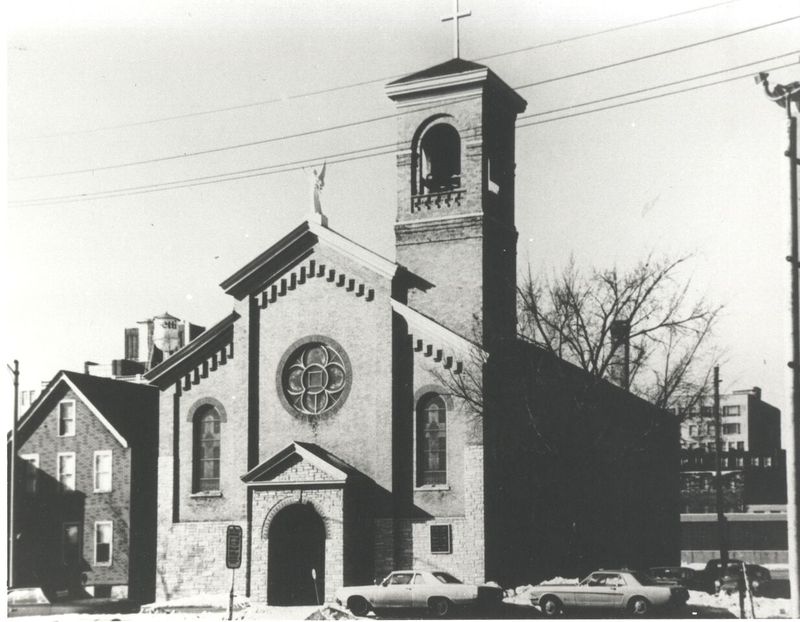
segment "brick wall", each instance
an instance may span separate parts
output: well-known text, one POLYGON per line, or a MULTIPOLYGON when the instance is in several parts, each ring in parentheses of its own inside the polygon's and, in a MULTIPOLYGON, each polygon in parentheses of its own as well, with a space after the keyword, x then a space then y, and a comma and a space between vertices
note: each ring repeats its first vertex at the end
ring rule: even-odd
POLYGON ((259 490, 253 491, 252 510, 253 535, 252 539, 251 600, 255 602, 267 602, 267 579, 269 567, 269 530, 271 522, 280 511, 293 504, 303 503, 311 505, 324 522, 326 531, 324 592, 326 601, 332 600, 336 590, 344 585, 343 528, 343 490, 336 488, 297 490, 275 489, 259 490))
POLYGON ((30 559, 38 559, 39 569, 35 571, 39 584, 52 574, 56 581, 65 582, 67 578, 62 563, 61 531, 64 523, 79 522, 82 545, 82 560, 80 572, 86 574, 86 585, 127 585, 129 580, 129 565, 128 542, 130 523, 130 449, 124 447, 77 396, 69 389, 55 395, 52 407, 42 422, 18 449, 18 454, 39 454, 39 489, 36 498, 22 497, 22 514, 30 514, 22 524, 25 532, 24 538, 31 548, 27 555, 30 559), (112 562, 107 566, 95 564, 94 523, 98 521, 113 521, 112 562), (94 454, 95 450, 112 450, 112 492, 94 492, 94 454), (75 452, 75 491, 61 492, 57 478, 57 455, 64 452, 75 452), (58 403, 63 400, 74 400, 76 405, 75 436, 58 436, 58 403), (32 550, 46 546, 47 552, 43 554, 32 550))
MULTIPOLYGON (((159 532, 156 574, 156 597, 159 601, 200 594, 227 592, 230 588, 231 570, 227 569, 225 557, 226 547, 226 530, 229 524, 236 524, 246 531, 246 523, 242 521, 224 521, 185 522, 159 525, 159 532)), ((237 593, 244 593, 244 573, 237 573, 237 593)), ((243 551, 243 568, 247 567, 246 551, 243 551)))

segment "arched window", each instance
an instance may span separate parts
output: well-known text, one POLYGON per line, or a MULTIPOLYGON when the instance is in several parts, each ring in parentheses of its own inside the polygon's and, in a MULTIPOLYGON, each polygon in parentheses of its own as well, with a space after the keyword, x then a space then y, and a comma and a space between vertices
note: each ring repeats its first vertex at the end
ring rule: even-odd
POLYGON ((193 470, 194 474, 193 491, 197 492, 216 491, 220 490, 220 432, 221 416, 214 406, 207 406, 199 409, 194 418, 194 451, 193 470))
POLYGON ((458 188, 461 184, 461 159, 460 138, 457 130, 450 125, 444 124, 436 124, 425 133, 420 142, 418 156, 418 186, 420 194, 425 194, 443 192, 458 188))
POLYGON ((444 399, 440 395, 430 394, 419 401, 417 416, 417 486, 446 484, 446 407, 444 399))

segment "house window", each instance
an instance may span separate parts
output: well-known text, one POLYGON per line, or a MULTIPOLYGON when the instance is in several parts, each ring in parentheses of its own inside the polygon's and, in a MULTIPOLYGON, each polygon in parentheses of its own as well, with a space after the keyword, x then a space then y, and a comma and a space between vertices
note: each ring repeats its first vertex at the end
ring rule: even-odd
POLYGON ((763 466, 766 467, 771 467, 772 465, 772 457, 768 456, 763 458, 763 466))
POLYGON ((75 490, 75 481, 76 477, 75 468, 75 452, 58 453, 57 458, 57 478, 63 490, 75 490))
POLYGON ((113 521, 99 521, 95 523, 95 533, 94 537, 95 545, 94 550, 95 552, 94 565, 111 565, 112 555, 113 521))
POLYGON ((39 454, 22 454, 18 457, 22 460, 23 472, 22 477, 23 489, 26 493, 31 494, 37 493, 38 480, 39 454))
POLYGON ((452 552, 452 542, 451 525, 447 524, 443 525, 430 525, 430 531, 431 553, 448 554, 452 552))
POLYGON ((418 486, 446 484, 446 408, 444 400, 440 395, 432 394, 420 401, 418 412, 417 429, 418 457, 418 486))
POLYGON ((729 406, 723 406, 723 416, 736 416, 740 415, 740 405, 733 405, 729 406))
POLYGON ((63 401, 59 403, 59 428, 58 435, 63 437, 66 436, 74 436, 76 423, 75 414, 76 409, 74 400, 67 401, 63 401))
POLYGON ((735 423, 733 424, 723 424, 723 434, 739 434, 741 429, 741 424, 735 423))
POLYGON ((81 558, 80 530, 78 523, 65 523, 62 527, 62 561, 69 567, 77 566, 81 558))
POLYGON ((744 441, 738 441, 737 444, 737 450, 744 450, 744 441))
POLYGON ((112 489, 112 450, 94 451, 94 492, 110 492, 112 489))
POLYGON ((744 465, 744 457, 742 456, 738 456, 736 459, 736 466, 739 467, 743 467, 744 465))
POLYGON ((199 492, 216 491, 220 490, 220 432, 221 418, 216 408, 212 406, 206 406, 197 412, 194 422, 194 481, 193 492, 199 492))

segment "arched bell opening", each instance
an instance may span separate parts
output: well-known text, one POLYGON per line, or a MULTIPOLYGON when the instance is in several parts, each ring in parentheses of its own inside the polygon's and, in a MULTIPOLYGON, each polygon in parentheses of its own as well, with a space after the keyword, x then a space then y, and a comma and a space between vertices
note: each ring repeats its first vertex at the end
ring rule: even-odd
POLYGON ((422 135, 419 141, 415 160, 417 169, 414 179, 416 186, 413 190, 415 194, 430 194, 451 191, 461 186, 461 142, 459 133, 452 125, 445 123, 436 123, 428 128, 422 135))

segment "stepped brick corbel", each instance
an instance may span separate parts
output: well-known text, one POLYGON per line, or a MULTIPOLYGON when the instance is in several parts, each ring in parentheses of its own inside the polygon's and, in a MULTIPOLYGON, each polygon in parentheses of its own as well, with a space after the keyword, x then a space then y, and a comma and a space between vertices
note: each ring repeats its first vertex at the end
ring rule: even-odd
POLYGON ((322 278, 338 287, 343 287, 346 291, 351 292, 357 297, 363 297, 365 301, 374 301, 375 291, 369 285, 347 275, 330 266, 312 259, 283 276, 278 282, 269 285, 255 296, 261 309, 265 309, 271 304, 276 303, 278 299, 313 278, 322 278))
POLYGON ((209 355, 207 359, 199 364, 188 372, 183 376, 182 387, 183 391, 187 391, 191 389, 193 385, 199 384, 201 380, 207 378, 211 372, 217 371, 220 366, 224 366, 228 360, 233 358, 234 350, 233 340, 223 346, 222 349, 209 355))
POLYGON ((391 300, 391 304, 394 310, 406 320, 408 327, 408 334, 413 351, 437 363, 441 363, 444 368, 458 374, 462 373, 465 362, 470 361, 474 357, 484 355, 483 350, 476 344, 464 338, 406 305, 395 300, 391 300))

